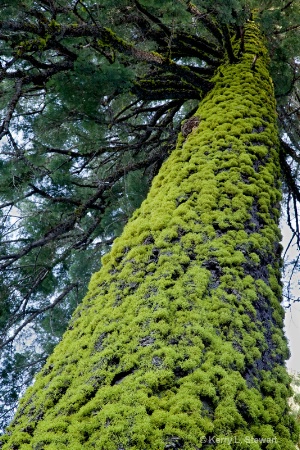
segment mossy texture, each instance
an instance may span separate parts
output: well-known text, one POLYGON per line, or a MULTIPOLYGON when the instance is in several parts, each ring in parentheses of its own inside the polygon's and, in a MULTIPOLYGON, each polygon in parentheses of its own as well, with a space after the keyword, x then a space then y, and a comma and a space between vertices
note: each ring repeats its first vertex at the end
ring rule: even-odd
POLYGON ((279 207, 280 197, 278 146, 273 88, 267 69, 268 58, 256 27, 249 23, 246 31, 244 56, 237 64, 225 63, 213 80, 215 86, 202 102, 197 113, 201 123, 185 140, 180 137, 176 148, 155 178, 149 195, 114 244, 111 252, 103 258, 103 267, 91 280, 88 295, 76 311, 68 330, 32 386, 26 393, 3 441, 3 449, 40 450, 155 450, 174 449, 195 450, 204 448, 227 449, 293 449, 297 434, 287 407, 287 399, 290 395, 289 378, 284 367, 288 352, 282 329, 283 311, 281 305, 279 207), (255 67, 251 69, 254 56, 260 51, 255 67))

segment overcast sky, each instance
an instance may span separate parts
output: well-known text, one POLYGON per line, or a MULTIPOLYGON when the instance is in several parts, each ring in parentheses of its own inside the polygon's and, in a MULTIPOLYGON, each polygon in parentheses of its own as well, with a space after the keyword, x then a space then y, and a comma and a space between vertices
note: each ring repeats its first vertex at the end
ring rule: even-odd
POLYGON ((300 303, 295 303, 292 307, 290 311, 287 311, 285 321, 285 330, 289 341, 289 345, 291 353, 291 358, 287 362, 287 366, 289 370, 300 372, 300 303))
MULTIPOLYGON (((292 305, 290 309, 286 310, 285 325, 285 330, 287 338, 288 338, 291 355, 290 359, 287 362, 287 366, 289 370, 293 371, 300 372, 300 302, 297 302, 292 305)), ((294 297, 300 297, 300 275, 299 273, 294 276, 293 285, 293 293, 294 297)), ((286 225, 282 227, 283 238, 282 243, 285 249, 291 237, 291 233, 286 225)), ((299 251, 293 247, 288 252, 289 261, 291 260, 299 255, 299 251)))

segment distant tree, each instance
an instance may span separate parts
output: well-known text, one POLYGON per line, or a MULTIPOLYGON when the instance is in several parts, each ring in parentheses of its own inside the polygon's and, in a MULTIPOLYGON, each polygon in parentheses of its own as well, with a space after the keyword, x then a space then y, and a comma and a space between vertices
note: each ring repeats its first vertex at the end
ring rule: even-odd
MULTIPOLYGON (((93 372, 86 359, 106 361, 92 384, 83 380, 84 389, 96 396, 104 382, 113 387, 126 377, 124 394, 141 379, 150 390, 149 417, 144 437, 125 427, 117 433, 115 420, 103 412, 109 424, 99 448, 140 448, 166 445, 166 448, 196 448, 190 436, 196 431, 203 434, 230 432, 242 437, 247 426, 252 437, 264 435, 280 439, 282 448, 290 448, 295 437, 291 418, 285 414, 288 391, 283 365, 287 355, 282 336, 282 315, 275 296, 280 297, 280 237, 277 230, 280 168, 287 194, 287 217, 295 237, 299 241, 297 206, 299 191, 297 182, 299 101, 298 94, 298 2, 260 2, 256 11, 254 2, 171 2, 104 2, 25 2, 15 6, 6 2, 0 24, 2 52, 2 136, 4 140, 1 162, 2 228, 2 323, 4 356, 3 390, 7 389, 7 414, 21 390, 60 336, 76 303, 80 301, 88 276, 147 191, 147 185, 175 145, 181 121, 198 115, 199 125, 184 128, 175 151, 159 176, 137 222, 132 221, 100 274, 116 293, 111 310, 96 318, 100 326, 82 347, 89 356, 82 356, 87 373, 93 372), (123 295, 138 309, 134 289, 140 289, 153 311, 145 314, 145 330, 134 331, 122 357, 115 334, 110 335, 117 347, 109 343, 106 319, 112 321, 119 302, 121 312, 123 295), (210 392, 196 392, 205 411, 200 422, 186 421, 192 432, 174 425, 187 417, 196 404, 192 398, 170 419, 169 432, 154 418, 169 406, 159 405, 156 413, 154 396, 169 404, 167 398, 180 391, 181 386, 208 385, 210 392), (246 24, 253 20, 252 11, 267 39, 280 120, 281 148, 279 154, 272 90, 267 80, 265 47, 256 28, 246 24), (20 351, 11 342, 30 324, 37 337, 37 355, 20 351), (167 318, 183 314, 163 305, 167 299, 187 314, 185 328, 198 318, 192 334, 169 329, 167 318), (151 352, 153 370, 129 357, 132 351, 143 352, 151 352), (219 399, 224 398, 220 411, 225 423, 213 424, 219 399), (120 271, 126 259, 132 262, 133 275, 120 271), (237 388, 230 398, 222 395, 222 382, 229 393, 231 384, 237 388), (142 214, 149 215, 152 208, 154 215, 147 225, 142 222, 142 214), (192 358, 191 351, 203 352, 203 362, 192 358), (194 152, 201 159, 191 167, 188 161, 194 152), (133 280, 136 271, 145 275, 145 282, 133 280), (147 294, 147 276, 156 280, 147 294), (203 310, 192 301, 203 296, 203 310), (278 403, 277 418, 267 416, 278 403), (169 230, 172 213, 178 217, 169 230), (23 380, 17 375, 27 365, 23 380), (187 180, 196 173, 192 188, 187 180), (167 177, 174 164, 178 171, 167 177), (93 357, 95 349, 106 354, 93 357), (168 181, 157 187, 164 175, 168 181), (173 353, 178 344, 178 361, 173 353), (219 345, 224 357, 217 357, 219 345), (209 367, 214 358, 216 371, 209 367), (159 274, 164 263, 167 271, 159 274), (214 164, 214 178, 209 175, 214 164), (114 362, 107 355, 116 354, 114 362)), ((21 427, 4 448, 42 448, 47 445, 92 446, 94 431, 65 432, 78 408, 90 400, 82 393, 72 410, 62 408, 67 418, 53 426, 54 404, 71 397, 80 384, 81 371, 73 384, 64 374, 57 378, 62 356, 54 356, 38 379, 36 390, 53 378, 53 387, 37 398, 31 414, 21 408, 14 423, 21 427), (58 440, 50 437, 52 426, 58 440), (66 435, 66 441, 59 435, 58 428, 66 435)), ((131 409, 125 397, 112 408, 112 416, 131 409)), ((93 311, 89 307, 78 327, 92 321, 93 311)), ((129 311, 117 328, 121 330, 136 313, 129 311)), ((104 297, 103 310, 111 297, 104 297)), ((75 356, 81 344, 76 342, 75 356)))

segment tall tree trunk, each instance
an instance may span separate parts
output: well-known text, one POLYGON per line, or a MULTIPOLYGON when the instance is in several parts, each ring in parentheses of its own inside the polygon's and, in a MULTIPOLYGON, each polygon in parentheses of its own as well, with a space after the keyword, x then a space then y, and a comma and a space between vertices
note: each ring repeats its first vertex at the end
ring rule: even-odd
POLYGON ((280 193, 278 147, 274 94, 267 68, 268 58, 256 26, 248 24, 245 37, 245 50, 240 61, 234 64, 225 63, 214 79, 215 86, 202 102, 197 113, 201 123, 185 137, 179 137, 178 145, 155 178, 149 195, 115 243, 110 254, 104 257, 102 270, 93 276, 87 297, 77 310, 68 331, 31 388, 27 392, 9 429, 3 449, 129 450, 198 449, 211 445, 218 449, 294 449, 295 428, 285 402, 289 394, 289 380, 283 363, 289 354, 283 334, 283 311, 281 306, 279 209, 280 193))

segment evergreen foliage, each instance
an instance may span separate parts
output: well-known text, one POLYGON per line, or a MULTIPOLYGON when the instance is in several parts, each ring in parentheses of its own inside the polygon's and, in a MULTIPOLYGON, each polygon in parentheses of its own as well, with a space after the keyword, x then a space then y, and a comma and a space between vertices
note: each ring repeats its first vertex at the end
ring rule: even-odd
MULTIPOLYGON (((266 1, 262 2, 229 0, 225 2, 197 1, 113 1, 27 1, 6 1, 1 11, 0 32, 1 58, 1 116, 0 135, 2 142, 0 163, 1 224, 1 314, 0 321, 3 353, 1 391, 6 394, 1 423, 6 422, 24 385, 28 385, 35 370, 40 367, 59 339, 75 307, 83 297, 90 274, 98 269, 100 259, 146 194, 151 180, 174 147, 181 124, 195 113, 199 100, 209 101, 218 78, 226 78, 227 68, 239 63, 245 52, 245 24, 254 18, 265 35, 271 61, 271 72, 277 98, 281 141, 280 164, 287 196, 288 221, 298 242, 297 202, 300 197, 297 181, 299 154, 298 97, 299 1, 266 1), (35 353, 25 347, 31 335, 35 340, 35 353)), ((274 145, 260 128, 266 126, 268 114, 248 123, 249 133, 255 129, 266 142, 261 145, 252 144, 263 160, 266 156, 266 147, 274 145)), ((272 202, 272 220, 278 216, 274 204, 279 200, 274 193, 271 201, 262 198, 257 204, 267 215, 272 202)), ((263 58, 259 45, 252 53, 251 73, 256 74, 263 58)), ((221 230, 226 229, 228 219, 219 212, 216 219, 221 230)), ((232 134, 238 139, 245 131, 241 123, 232 134)), ((278 268, 272 276, 272 290, 277 290, 278 268)), ((249 257, 258 265, 259 261, 254 250, 249 257)), ((220 139, 229 132, 224 124, 220 139)), ((236 211, 235 225, 242 220, 236 211)), ((275 319, 280 329, 279 309, 275 319)), ((153 219, 153 226, 159 226, 159 219, 153 219)), ((285 375, 276 375, 281 381, 286 380, 285 375)), ((228 158, 228 167, 236 163, 228 158)), ((270 181, 268 172, 261 175, 270 181)), ((168 210, 162 199, 162 209, 168 210)))

